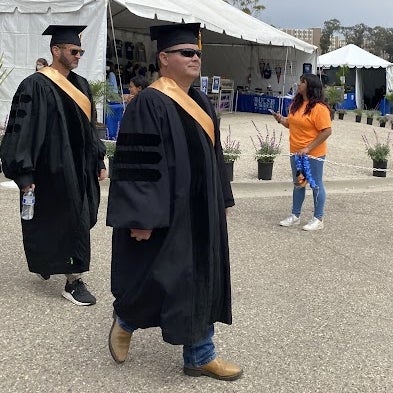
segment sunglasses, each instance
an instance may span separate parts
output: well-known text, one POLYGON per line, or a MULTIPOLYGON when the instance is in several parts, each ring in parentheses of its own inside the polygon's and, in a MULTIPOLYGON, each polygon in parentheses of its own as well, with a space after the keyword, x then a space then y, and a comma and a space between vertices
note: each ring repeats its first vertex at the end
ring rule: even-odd
POLYGON ((200 58, 202 54, 202 52, 201 50, 189 49, 175 49, 173 50, 166 51, 163 53, 180 53, 182 56, 190 58, 194 57, 196 55, 200 58))
POLYGON ((70 52, 72 56, 76 56, 79 52, 79 54, 81 57, 84 55, 85 51, 86 50, 78 49, 70 49, 70 52))
MULTIPOLYGON (((72 56, 76 56, 79 52, 80 57, 84 56, 85 50, 79 49, 70 49, 70 53, 72 56)), ((57 46, 62 49, 66 49, 66 48, 62 46, 57 46)))

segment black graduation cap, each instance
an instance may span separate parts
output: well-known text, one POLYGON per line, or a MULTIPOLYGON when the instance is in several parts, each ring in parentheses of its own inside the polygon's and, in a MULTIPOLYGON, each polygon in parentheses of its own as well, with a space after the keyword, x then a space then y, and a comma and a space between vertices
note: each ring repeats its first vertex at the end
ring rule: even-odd
POLYGON ((51 40, 50 45, 63 44, 73 44, 77 46, 81 46, 81 43, 79 35, 87 26, 85 25, 81 26, 73 25, 50 25, 41 35, 53 35, 51 40))
POLYGON ((151 40, 157 40, 157 51, 160 52, 166 49, 175 45, 182 44, 198 44, 198 39, 200 27, 200 23, 189 23, 187 24, 174 24, 166 25, 150 26, 150 32, 151 40))

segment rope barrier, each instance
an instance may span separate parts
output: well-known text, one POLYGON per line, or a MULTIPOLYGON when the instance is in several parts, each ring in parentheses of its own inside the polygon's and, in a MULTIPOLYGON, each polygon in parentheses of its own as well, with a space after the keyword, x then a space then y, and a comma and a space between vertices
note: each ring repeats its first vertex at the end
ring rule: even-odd
MULTIPOLYGON (((392 172, 393 170, 391 169, 373 168, 355 165, 350 164, 346 164, 328 160, 317 157, 311 156, 313 155, 308 155, 309 159, 314 159, 319 161, 323 161, 327 163, 328 164, 335 165, 337 166, 350 168, 364 170, 371 170, 385 172, 392 172)), ((286 153, 277 155, 271 154, 262 154, 258 156, 263 157, 271 157, 276 158, 280 156, 287 157, 289 157, 295 155, 294 153, 284 154, 286 153)), ((247 155, 245 156, 249 156, 251 155, 247 155)))

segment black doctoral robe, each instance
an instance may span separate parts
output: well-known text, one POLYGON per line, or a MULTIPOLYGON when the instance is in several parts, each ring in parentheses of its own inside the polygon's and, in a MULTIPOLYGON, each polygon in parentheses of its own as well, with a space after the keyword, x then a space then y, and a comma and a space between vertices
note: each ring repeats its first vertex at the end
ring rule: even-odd
MULTIPOLYGON (((0 148, 4 174, 15 181, 20 188, 35 183, 35 211, 33 219, 29 221, 22 220, 23 241, 29 269, 33 272, 46 274, 75 273, 89 270, 90 256, 90 230, 96 222, 100 196, 98 177, 99 169, 104 168, 103 160, 106 146, 97 138, 94 126, 75 102, 59 87, 41 73, 34 73, 20 84, 14 96, 6 132, 0 148)), ((68 79, 91 100, 91 95, 87 80, 70 71, 68 79)))
POLYGON ((127 106, 118 137, 108 203, 107 225, 113 226, 112 269, 111 287, 115 297, 114 308, 117 315, 132 326, 140 328, 160 326, 164 340, 173 344, 193 344, 206 337, 208 326, 217 321, 230 324, 232 320, 229 257, 225 208, 234 205, 231 188, 225 172, 217 120, 212 105, 205 95, 192 87, 189 94, 215 121, 215 146, 195 120, 170 98, 153 88, 146 88, 127 106), (130 237, 130 228, 153 229, 151 239, 139 242, 130 237))

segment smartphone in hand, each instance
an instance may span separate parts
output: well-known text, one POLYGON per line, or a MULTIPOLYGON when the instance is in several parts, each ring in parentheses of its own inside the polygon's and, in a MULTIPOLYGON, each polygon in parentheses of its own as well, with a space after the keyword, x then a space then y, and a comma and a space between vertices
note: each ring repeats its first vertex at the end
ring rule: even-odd
POLYGON ((269 108, 268 110, 272 115, 276 115, 276 111, 275 113, 272 109, 269 108))

